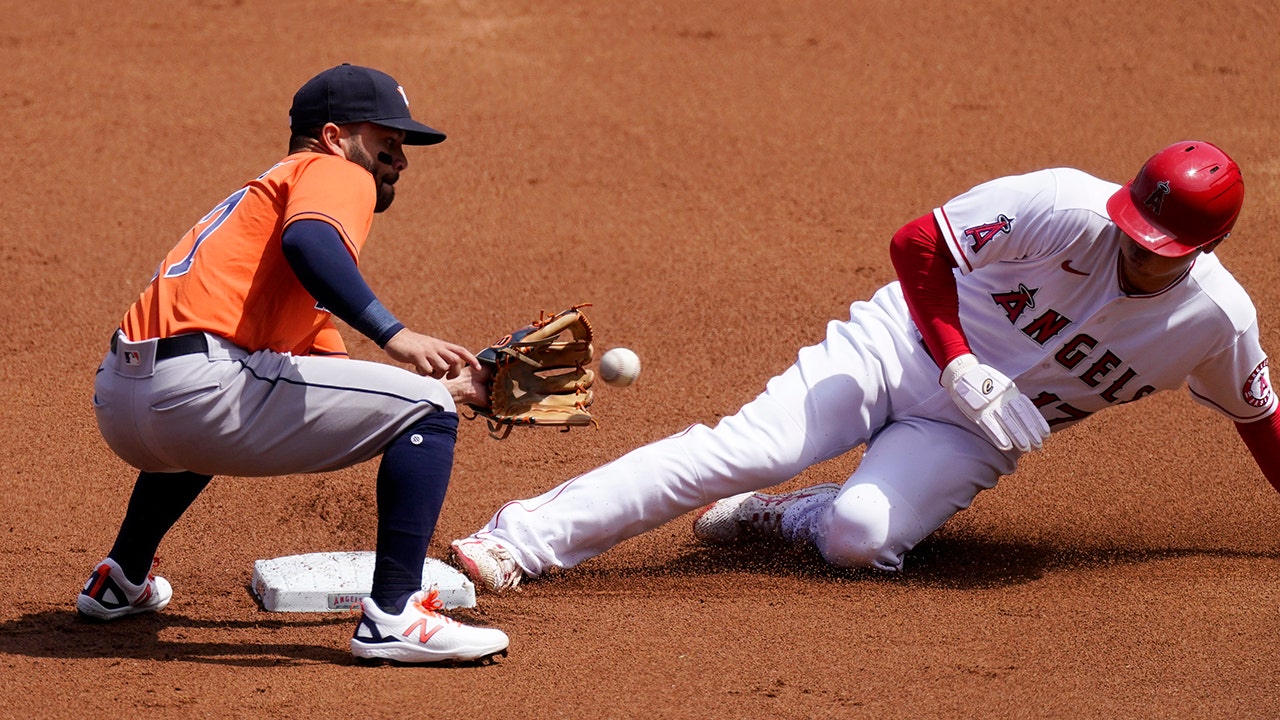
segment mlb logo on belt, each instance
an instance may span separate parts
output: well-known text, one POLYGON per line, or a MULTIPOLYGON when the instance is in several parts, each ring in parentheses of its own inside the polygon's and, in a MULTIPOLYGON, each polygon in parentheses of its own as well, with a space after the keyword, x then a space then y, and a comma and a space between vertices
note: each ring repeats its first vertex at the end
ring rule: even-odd
POLYGON ((130 366, 141 366, 140 354, 136 351, 125 351, 123 354, 123 360, 125 365, 130 366))

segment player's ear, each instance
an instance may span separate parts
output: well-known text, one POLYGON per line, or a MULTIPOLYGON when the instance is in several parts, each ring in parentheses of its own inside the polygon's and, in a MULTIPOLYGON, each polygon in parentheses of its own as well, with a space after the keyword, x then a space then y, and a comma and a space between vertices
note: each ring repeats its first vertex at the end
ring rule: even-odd
POLYGON ((320 129, 318 140, 327 152, 345 158, 345 152, 340 145, 340 141, 345 135, 339 126, 331 122, 326 124, 320 129))

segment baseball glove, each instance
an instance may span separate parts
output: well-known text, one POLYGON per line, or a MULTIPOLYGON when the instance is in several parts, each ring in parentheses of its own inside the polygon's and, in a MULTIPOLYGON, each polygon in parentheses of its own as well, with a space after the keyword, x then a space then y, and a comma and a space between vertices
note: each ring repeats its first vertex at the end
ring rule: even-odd
POLYGON ((499 439, 506 438, 515 425, 556 426, 567 432, 573 426, 596 425, 588 409, 593 401, 594 373, 586 367, 593 358, 592 328, 579 309, 590 305, 582 303, 547 317, 543 311, 536 321, 507 335, 476 355, 489 370, 490 408, 470 406, 476 415, 486 417, 491 435, 499 439))

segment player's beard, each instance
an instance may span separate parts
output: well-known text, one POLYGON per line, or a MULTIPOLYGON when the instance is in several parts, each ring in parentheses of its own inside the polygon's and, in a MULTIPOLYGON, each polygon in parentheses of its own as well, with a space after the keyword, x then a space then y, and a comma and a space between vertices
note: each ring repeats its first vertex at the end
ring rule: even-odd
POLYGON ((379 214, 389 208, 395 198, 395 189, 392 181, 382 180, 378 182, 377 193, 374 212, 379 214))
POLYGON ((376 184, 376 198, 374 212, 379 214, 389 208, 395 198, 395 192, 394 183, 398 181, 399 173, 392 171, 384 174, 380 172, 381 164, 377 162, 365 152, 363 148, 358 145, 353 145, 348 152, 348 159, 370 172, 376 184))

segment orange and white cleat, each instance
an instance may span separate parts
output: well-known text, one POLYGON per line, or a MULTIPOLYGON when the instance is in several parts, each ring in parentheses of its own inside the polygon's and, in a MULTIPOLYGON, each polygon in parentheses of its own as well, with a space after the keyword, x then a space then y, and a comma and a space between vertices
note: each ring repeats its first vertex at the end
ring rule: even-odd
POLYGON ((490 664, 496 656, 507 656, 509 637, 499 629, 468 626, 441 614, 442 605, 434 588, 429 591, 419 591, 411 595, 402 613, 394 615, 383 612, 372 599, 365 597, 361 603, 362 615, 350 643, 352 654, 362 660, 379 660, 415 664, 446 663, 467 663, 490 664))

